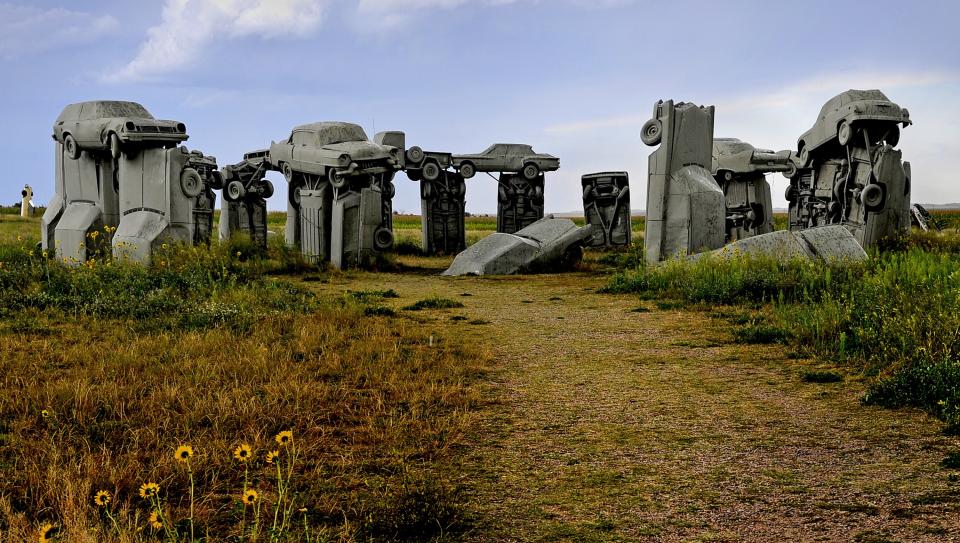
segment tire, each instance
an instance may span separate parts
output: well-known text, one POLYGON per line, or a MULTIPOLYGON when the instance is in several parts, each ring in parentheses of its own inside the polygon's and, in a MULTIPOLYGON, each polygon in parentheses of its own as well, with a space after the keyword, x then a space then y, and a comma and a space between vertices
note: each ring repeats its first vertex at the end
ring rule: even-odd
POLYGON ((432 199, 434 195, 433 186, 432 182, 426 180, 422 180, 420 189, 421 195, 421 199, 428 201, 432 199))
POLYGON ((414 164, 419 164, 424 158, 424 153, 422 149, 418 146, 410 147, 406 152, 406 157, 408 162, 414 164))
POLYGON ((536 180, 540 173, 540 168, 536 164, 530 163, 525 165, 524 166, 522 172, 523 177, 529 181, 536 180))
POLYGON ((470 162, 465 162, 460 165, 459 172, 461 176, 465 179, 469 179, 475 176, 476 172, 475 166, 470 162))
POLYGON ((785 200, 791 204, 797 201, 797 192, 796 188, 792 185, 788 185, 785 191, 785 200))
POLYGON ((216 170, 211 170, 209 178, 210 188, 214 190, 223 190, 225 183, 223 175, 220 171, 216 170))
POLYGON ((110 151, 111 157, 115 160, 119 159, 122 153, 121 146, 120 137, 114 132, 108 133, 107 142, 107 146, 110 151))
POLYGON ((66 134, 63 139, 63 148, 66 154, 70 159, 75 160, 79 159, 81 155, 81 150, 74 137, 70 134, 66 134))
POLYGON ((299 209, 301 200, 299 192, 303 187, 303 185, 298 183, 299 184, 291 184, 288 188, 288 202, 294 207, 299 209))
POLYGON ((204 189, 202 178, 194 168, 185 168, 182 172, 180 178, 181 191, 189 198, 196 198, 204 189))
POLYGON ((237 202, 243 199, 246 195, 246 190, 242 183, 238 180, 233 180, 228 182, 223 191, 223 198, 229 202, 237 202))
POLYGON ((265 179, 261 181, 259 189, 259 195, 264 199, 268 199, 273 196, 275 192, 275 188, 272 182, 265 179))
POLYGON ((382 193, 384 198, 391 200, 395 197, 396 193, 396 188, 394 184, 390 181, 386 181, 382 188, 382 193))
POLYGON ((788 169, 782 172, 783 176, 787 178, 787 179, 791 179, 797 175, 798 169, 796 165, 792 161, 788 163, 788 169))
POLYGON ((281 167, 281 172, 285 179, 288 183, 292 184, 294 175, 292 168, 288 163, 284 163, 281 167))
POLYGON ((409 180, 416 182, 422 179, 422 170, 407 170, 406 173, 409 180))
POLYGON ((466 193, 466 184, 461 178, 455 181, 456 184, 455 189, 455 195, 460 198, 464 197, 466 193))
POLYGON ((424 180, 431 181, 435 181, 439 178, 441 174, 441 170, 438 164, 434 162, 429 162, 424 164, 422 170, 422 176, 424 180))
POLYGON ((347 184, 347 179, 343 176, 338 173, 335 168, 330 168, 328 171, 328 178, 333 188, 338 189, 342 188, 347 184))
POLYGON ((641 130, 641 139, 643 143, 649 146, 654 146, 659 144, 662 139, 662 124, 660 120, 656 119, 649 119, 643 126, 641 130))
POLYGON ((842 121, 838 127, 837 132, 837 138, 840 145, 845 146, 849 144, 852 140, 854 135, 854 129, 849 121, 842 121))
POLYGON ((378 227, 374 233, 374 248, 379 251, 384 251, 390 249, 394 244, 394 237, 393 233, 390 229, 383 227, 378 227))
POLYGON ((507 203, 511 201, 509 194, 508 189, 502 185, 499 185, 498 190, 498 201, 501 203, 507 203))
POLYGON ((900 129, 898 125, 893 125, 890 130, 887 134, 886 139, 886 143, 892 147, 896 147, 899 142, 900 136, 900 129))
POLYGON ((801 148, 799 154, 800 164, 802 168, 806 168, 810 166, 810 160, 809 151, 805 146, 801 148))
POLYGON ((868 208, 877 208, 883 205, 883 188, 879 185, 871 183, 863 189, 860 195, 861 202, 868 208))
POLYGON ((733 180, 734 176, 733 172, 728 170, 725 170, 719 173, 720 176, 724 181, 729 182, 733 180))
POLYGON ((583 188, 582 199, 585 204, 592 202, 595 198, 595 191, 592 186, 589 185, 583 188))

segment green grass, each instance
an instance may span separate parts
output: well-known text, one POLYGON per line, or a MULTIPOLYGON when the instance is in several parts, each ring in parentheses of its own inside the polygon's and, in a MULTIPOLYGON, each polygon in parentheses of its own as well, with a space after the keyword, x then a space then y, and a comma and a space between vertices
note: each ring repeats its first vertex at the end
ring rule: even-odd
POLYGON ((759 319, 753 316, 734 330, 735 340, 748 343, 790 342, 821 357, 850 366, 872 380, 863 402, 889 407, 918 406, 936 415, 953 427, 960 427, 960 237, 957 233, 917 233, 888 245, 885 252, 875 252, 866 264, 824 264, 750 257, 721 260, 706 258, 693 262, 673 261, 654 267, 640 265, 614 275, 604 290, 613 293, 634 293, 645 299, 658 299, 657 306, 663 308, 675 303, 690 304, 738 305, 761 309, 759 319))
POLYGON ((404 310, 413 311, 418 311, 432 309, 447 309, 460 308, 464 307, 464 304, 460 302, 446 298, 438 297, 432 297, 417 301, 413 304, 403 307, 404 310))

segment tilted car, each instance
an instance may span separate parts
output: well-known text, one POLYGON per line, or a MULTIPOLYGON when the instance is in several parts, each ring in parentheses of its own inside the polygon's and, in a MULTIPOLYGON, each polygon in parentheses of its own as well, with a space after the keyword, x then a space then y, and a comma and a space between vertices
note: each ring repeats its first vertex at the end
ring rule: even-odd
POLYGON ((399 167, 401 151, 395 147, 379 145, 369 140, 363 129, 356 124, 340 122, 321 122, 295 127, 287 140, 272 143, 269 152, 269 162, 281 171, 288 182, 292 182, 295 172, 328 179, 335 188, 343 187, 349 178, 362 175, 391 174, 399 167))
POLYGON ((451 162, 463 178, 468 179, 474 176, 476 172, 490 172, 521 173, 528 180, 536 179, 542 172, 556 171, 559 167, 559 159, 551 155, 536 153, 531 146, 522 144, 493 144, 480 154, 455 155, 451 156, 451 162))
POLYGON ((865 130, 872 144, 884 141, 892 146, 896 146, 899 140, 900 129, 898 125, 905 127, 912 124, 908 110, 892 102, 880 90, 848 90, 829 100, 822 108, 817 121, 814 126, 799 138, 797 150, 802 166, 809 166, 810 153, 827 144, 835 142, 842 146, 857 142, 861 132, 865 130))
POLYGON ((73 159, 79 159, 82 150, 109 150, 114 159, 119 158, 125 147, 137 144, 171 147, 188 139, 185 125, 181 122, 169 120, 157 120, 141 105, 133 102, 115 101, 91 101, 68 105, 56 120, 53 129, 53 138, 62 144, 68 156, 73 159))
POLYGON ((758 172, 764 173, 773 172, 782 172, 785 177, 790 178, 796 174, 797 167, 792 159, 790 151, 775 152, 771 150, 758 149, 751 145, 736 138, 715 138, 713 142, 712 157, 712 173, 718 181, 732 181, 736 175, 745 173, 758 172))

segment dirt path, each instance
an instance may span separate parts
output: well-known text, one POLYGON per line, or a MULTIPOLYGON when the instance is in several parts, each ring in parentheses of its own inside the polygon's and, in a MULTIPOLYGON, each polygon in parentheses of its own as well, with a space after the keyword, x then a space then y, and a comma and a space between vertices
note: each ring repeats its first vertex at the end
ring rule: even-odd
POLYGON ((887 542, 960 541, 960 483, 956 474, 939 466, 942 459, 960 446, 960 441, 940 435, 939 424, 916 410, 891 411, 859 405, 861 383, 809 384, 798 377, 813 362, 788 360, 783 347, 736 346, 718 321, 701 312, 663 311, 628 296, 599 295, 593 291, 604 283, 602 276, 580 275, 452 279, 432 276, 355 273, 317 287, 327 293, 380 288, 394 288, 402 298, 387 302, 398 308, 434 294, 463 302, 464 309, 417 312, 415 316, 441 340, 480 341, 494 352, 499 368, 490 390, 503 401, 486 415, 478 442, 463 459, 462 476, 480 524, 467 538, 476 541, 827 541, 887 542), (650 312, 632 312, 643 304, 650 312))

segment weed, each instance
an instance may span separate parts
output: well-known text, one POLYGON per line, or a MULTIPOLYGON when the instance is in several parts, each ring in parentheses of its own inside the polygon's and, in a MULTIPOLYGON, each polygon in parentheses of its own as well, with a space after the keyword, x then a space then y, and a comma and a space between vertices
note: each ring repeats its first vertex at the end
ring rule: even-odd
POLYGON ((429 309, 442 309, 463 308, 464 304, 450 299, 439 297, 432 297, 426 299, 420 300, 413 304, 403 307, 404 310, 413 311, 419 311, 429 309))
POLYGON ((844 380, 843 375, 835 371, 823 370, 809 370, 804 372, 801 374, 801 378, 804 382, 813 383, 832 383, 841 382, 844 380))

